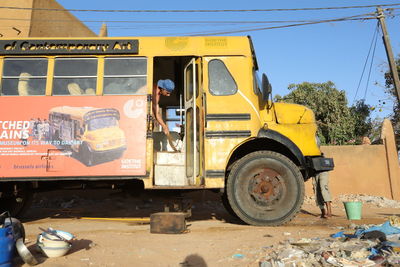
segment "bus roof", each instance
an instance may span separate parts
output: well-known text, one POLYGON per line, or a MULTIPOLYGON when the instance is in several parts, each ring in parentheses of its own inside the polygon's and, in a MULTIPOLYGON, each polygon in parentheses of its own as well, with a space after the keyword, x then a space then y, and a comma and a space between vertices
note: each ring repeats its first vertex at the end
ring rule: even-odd
POLYGON ((15 55, 21 55, 25 56, 34 55, 89 55, 100 54, 104 55, 117 54, 133 54, 145 56, 191 56, 236 55, 253 56, 253 51, 251 43, 251 39, 247 36, 207 36, 203 37, 107 37, 85 38, 46 38, 0 39, 0 56, 15 55))
POLYGON ((100 113, 103 115, 109 114, 109 115, 118 117, 119 120, 119 113, 116 109, 112 108, 104 108, 84 107, 80 107, 62 106, 58 106, 60 107, 55 107, 51 109, 50 109, 49 113, 51 114, 53 113, 57 113, 65 115, 69 115, 71 118, 81 120, 85 120, 88 115, 89 114, 100 113))

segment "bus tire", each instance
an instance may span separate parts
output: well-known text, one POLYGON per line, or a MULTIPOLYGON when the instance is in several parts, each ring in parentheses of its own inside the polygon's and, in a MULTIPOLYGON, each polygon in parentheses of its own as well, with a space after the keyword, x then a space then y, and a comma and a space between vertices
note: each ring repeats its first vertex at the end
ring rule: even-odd
POLYGON ((302 205, 304 198, 304 182, 303 177, 298 167, 289 159, 283 155, 270 151, 258 151, 246 155, 235 163, 228 177, 226 188, 228 200, 232 209, 239 218, 244 222, 251 225, 264 226, 275 226, 284 224, 292 220, 299 211, 302 205))
POLYGON ((79 151, 80 156, 81 160, 86 166, 90 166, 94 165, 94 159, 93 154, 90 149, 88 145, 85 142, 81 147, 79 151))
POLYGON ((229 202, 227 195, 226 190, 225 191, 221 196, 221 201, 223 205, 226 210, 232 217, 237 219, 238 217, 232 208, 229 202))
POLYGON ((1 189, 2 195, 5 195, 5 197, 0 198, 0 213, 5 212, 3 211, 8 211, 12 217, 21 217, 30 207, 32 203, 33 199, 33 194, 31 185, 28 183, 7 183, 1 185, 1 189))

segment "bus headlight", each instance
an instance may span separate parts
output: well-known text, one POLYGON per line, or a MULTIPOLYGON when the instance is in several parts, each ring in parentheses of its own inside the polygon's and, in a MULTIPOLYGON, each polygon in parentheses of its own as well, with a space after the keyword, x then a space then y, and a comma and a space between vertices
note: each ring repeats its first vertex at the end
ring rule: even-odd
POLYGON ((106 148, 109 144, 109 142, 104 142, 96 144, 96 149, 102 149, 106 148))
POLYGON ((101 149, 105 146, 104 145, 103 143, 98 143, 100 144, 96 144, 96 149, 101 149))

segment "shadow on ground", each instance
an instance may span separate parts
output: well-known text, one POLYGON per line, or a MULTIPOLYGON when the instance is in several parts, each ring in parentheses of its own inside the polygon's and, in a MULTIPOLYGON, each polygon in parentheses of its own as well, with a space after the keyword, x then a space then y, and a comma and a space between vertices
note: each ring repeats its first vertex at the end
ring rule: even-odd
POLYGON ((113 190, 97 189, 95 190, 64 190, 39 193, 35 194, 32 206, 20 219, 25 222, 47 218, 148 218, 153 213, 165 211, 165 206, 170 207, 170 211, 174 211, 174 207, 182 206, 185 209, 190 206, 192 216, 187 221, 214 219, 236 224, 241 224, 240 220, 230 215, 223 206, 220 198, 220 194, 209 191, 201 191, 189 192, 182 195, 178 195, 165 191, 147 191, 143 192, 139 195, 134 195, 122 190, 113 190))
MULTIPOLYGON (((22 222, 26 222, 48 218, 80 218, 85 219, 104 218, 108 219, 129 218, 133 219, 128 222, 133 224, 148 223, 148 219, 151 214, 164 211, 166 205, 170 206, 170 211, 173 211, 174 204, 180 203, 183 208, 191 206, 191 217, 186 221, 217 220, 238 225, 243 225, 244 223, 236 217, 231 215, 224 207, 222 203, 220 194, 212 191, 203 190, 199 191, 187 191, 182 194, 176 191, 152 190, 148 190, 140 193, 140 194, 122 190, 100 189, 90 189, 88 190, 66 190, 37 193, 34 197, 33 203, 30 209, 26 212, 24 216, 19 218, 22 222)), ((356 221, 349 221, 344 214, 336 214, 330 219, 322 219, 317 208, 313 209, 309 209, 310 205, 304 205, 301 210, 294 219, 284 226, 307 226, 311 225, 318 226, 339 226, 348 225, 352 223, 361 224, 377 224, 382 223, 382 219, 385 215, 389 216, 394 214, 379 213, 356 221)))

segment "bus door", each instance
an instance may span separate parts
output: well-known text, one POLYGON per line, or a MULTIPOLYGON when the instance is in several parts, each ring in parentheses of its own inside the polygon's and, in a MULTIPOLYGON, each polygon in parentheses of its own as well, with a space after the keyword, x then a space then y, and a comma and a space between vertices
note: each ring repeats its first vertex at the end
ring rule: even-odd
POLYGON ((251 136, 252 120, 256 121, 259 119, 257 111, 258 107, 254 106, 256 95, 254 94, 245 95, 243 91, 251 85, 252 76, 250 71, 242 71, 251 69, 252 59, 244 56, 220 56, 218 57, 207 57, 203 58, 203 71, 208 74, 204 76, 204 91, 203 96, 204 100, 205 120, 204 160, 205 176, 207 180, 207 185, 218 187, 224 184, 225 176, 225 167, 229 159, 230 154, 240 142, 251 136))
POLYGON ((203 143, 202 132, 202 120, 201 116, 202 104, 201 81, 201 60, 193 58, 186 66, 184 73, 184 88, 185 92, 184 97, 185 119, 185 170, 187 182, 188 185, 201 185, 203 182, 202 175, 203 171, 202 168, 202 160, 201 155, 203 143))

